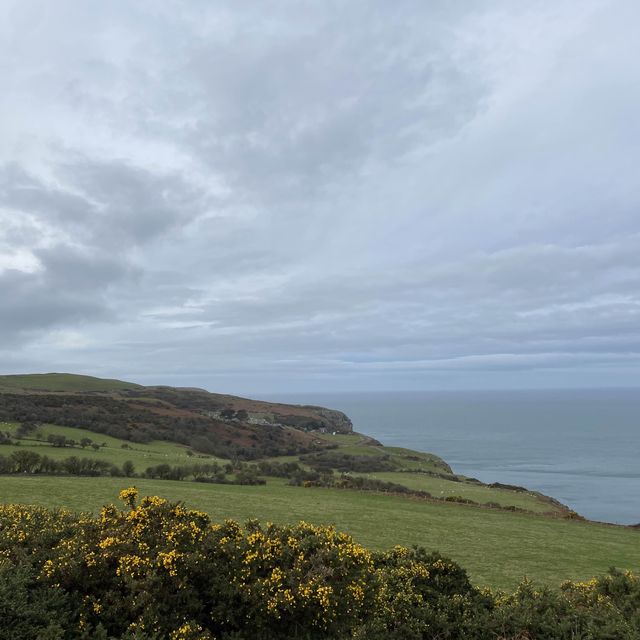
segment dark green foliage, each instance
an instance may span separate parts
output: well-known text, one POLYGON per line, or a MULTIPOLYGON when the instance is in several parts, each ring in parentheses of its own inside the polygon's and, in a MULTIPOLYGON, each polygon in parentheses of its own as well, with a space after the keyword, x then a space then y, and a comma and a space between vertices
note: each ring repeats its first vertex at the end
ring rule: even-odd
POLYGON ((292 478, 293 476, 301 471, 300 465, 296 462, 288 462, 262 461, 257 463, 257 467, 261 475, 272 477, 292 478))
POLYGON ((56 475, 94 476, 120 476, 124 473, 114 464, 101 460, 71 456, 62 460, 55 460, 26 449, 15 451, 8 457, 0 456, 0 474, 33 474, 56 475))
POLYGON ((244 467, 235 474, 235 483, 242 485, 262 485, 266 484, 265 480, 260 478, 254 468, 244 467))
POLYGON ((476 502, 470 499, 457 495, 451 495, 453 496, 449 496, 445 497, 445 501, 448 502, 453 502, 465 504, 477 504, 476 502))
POLYGON ((146 469, 145 474, 146 477, 151 478, 167 480, 176 480, 180 481, 185 479, 189 474, 188 469, 183 466, 174 466, 165 463, 154 466, 151 466, 146 469))
POLYGON ((135 475, 135 467, 132 461, 128 460, 123 463, 122 470, 124 476, 127 477, 134 477, 135 475))
POLYGON ((401 484, 358 476, 343 475, 332 485, 338 488, 345 488, 358 490, 377 491, 385 493, 391 493, 412 495, 417 497, 430 498, 431 494, 429 492, 410 489, 401 484))
POLYGON ((61 640, 71 637, 64 631, 71 626, 72 615, 69 595, 61 589, 53 589, 37 580, 37 570, 26 560, 15 566, 7 561, 0 563, 0 640, 24 640, 28 639, 49 640, 61 640))
POLYGON ((16 434, 17 438, 24 438, 32 434, 37 430, 38 426, 35 422, 29 420, 25 420, 19 424, 16 434))
POLYGON ((256 466, 240 463, 225 465, 224 469, 215 463, 209 464, 184 465, 172 466, 164 463, 159 465, 148 467, 144 474, 146 478, 180 481, 188 479, 192 479, 197 482, 218 484, 265 485, 265 480, 259 477, 256 466))
POLYGON ((47 440, 52 446, 57 447, 76 447, 76 441, 72 439, 69 439, 62 435, 54 434, 48 434, 47 440))
POLYGON ((389 552, 378 554, 375 559, 375 564, 383 586, 379 605, 369 618, 354 634, 360 640, 412 640, 437 638, 443 640, 482 640, 497 637, 490 632, 489 627, 494 604, 492 597, 472 586, 465 571, 455 563, 435 553, 428 553, 423 549, 416 548, 412 550, 397 548, 389 552))
POLYGON ((206 515, 152 496, 137 503, 137 491, 129 488, 120 494, 128 508, 105 507, 98 517, 17 505, 0 505, 0 640, 212 640, 417 640, 638 640, 640 636, 640 579, 633 574, 612 569, 608 575, 584 583, 566 582, 559 589, 539 588, 525 580, 513 595, 477 589, 460 566, 437 553, 397 547, 387 552, 371 553, 334 528, 308 525, 262 525, 252 520, 243 527, 232 521, 213 526, 206 515))
POLYGON ((305 455, 300 457, 302 461, 317 470, 335 470, 345 472, 365 472, 388 471, 395 470, 396 466, 390 459, 389 455, 375 455, 357 456, 331 451, 324 451, 305 455))
MULTIPOLYGON (((637 640, 640 636, 640 626, 638 622, 639 609, 627 610, 618 606, 615 599, 599 598, 598 593, 611 577, 607 576, 591 581, 586 589, 579 584, 571 583, 572 587, 564 586, 562 594, 547 587, 537 588, 528 581, 523 582, 513 595, 499 595, 500 606, 493 612, 492 625, 499 637, 565 640, 637 640)), ((637 580, 626 578, 624 588, 640 593, 637 580)))
MULTIPOLYGON (((184 390, 179 392, 159 389, 145 389, 144 391, 124 390, 112 395, 88 394, 25 393, 1 393, 0 420, 21 422, 18 437, 30 435, 39 423, 81 428, 138 443, 147 443, 154 440, 163 440, 190 446, 200 452, 226 458, 236 457, 247 460, 280 455, 292 455, 308 452, 319 447, 311 444, 305 445, 288 431, 274 425, 255 425, 244 422, 249 416, 245 410, 232 411, 228 423, 211 417, 212 402, 206 394, 191 394, 184 390)), ((54 446, 72 446, 57 435, 54 446)))

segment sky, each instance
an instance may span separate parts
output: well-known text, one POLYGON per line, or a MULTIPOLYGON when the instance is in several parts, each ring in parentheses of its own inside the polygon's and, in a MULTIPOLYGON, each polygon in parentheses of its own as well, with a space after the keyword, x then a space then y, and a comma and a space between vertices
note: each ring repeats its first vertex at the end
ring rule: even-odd
POLYGON ((65 371, 249 395, 287 392, 626 386, 640 385, 640 25, 640 4, 635 0, 428 2, 417 0, 238 1, 0 0, 0 373, 65 371))

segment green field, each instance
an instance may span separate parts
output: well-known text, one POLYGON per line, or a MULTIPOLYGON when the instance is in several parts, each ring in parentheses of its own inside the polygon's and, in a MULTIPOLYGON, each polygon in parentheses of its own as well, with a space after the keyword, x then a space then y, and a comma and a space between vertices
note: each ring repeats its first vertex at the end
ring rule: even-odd
POLYGON ((114 478, 24 477, 0 477, 0 501, 69 507, 78 510, 97 510, 102 504, 115 501, 118 491, 129 484, 135 484, 143 494, 160 495, 206 511, 217 521, 227 518, 243 521, 252 518, 282 523, 303 520, 315 523, 331 523, 353 535, 358 542, 377 549, 416 544, 443 552, 463 565, 477 584, 512 589, 524 576, 556 586, 564 579, 585 579, 606 571, 611 565, 640 571, 640 532, 632 529, 458 505, 432 503, 415 499, 346 490, 290 487, 281 482, 272 482, 267 486, 253 487, 114 478))
MULTIPOLYGON (((3 445, 0 449, 0 455, 9 456, 13 451, 29 449, 56 460, 61 460, 72 455, 105 461, 120 466, 127 461, 132 461, 138 473, 142 472, 148 467, 164 463, 174 465, 196 464, 197 462, 218 460, 214 457, 205 455, 189 456, 187 452, 188 448, 179 444, 162 441, 156 441, 142 444, 130 442, 83 429, 53 425, 41 425, 36 433, 20 440, 20 445, 3 445), (97 444, 104 445, 97 451, 90 447, 53 447, 45 439, 50 435, 61 435, 78 442, 83 438, 88 438, 97 444)), ((14 423, 0 423, 0 430, 14 435, 18 425, 14 423)))
POLYGON ((401 484, 411 489, 430 492, 434 497, 444 498, 454 496, 461 496, 482 504, 493 502, 503 506, 514 506, 539 513, 554 511, 553 505, 543 501, 531 493, 519 493, 508 490, 490 488, 486 486, 469 483, 462 483, 417 473, 385 472, 362 474, 368 477, 401 484))
POLYGON ((111 379, 105 379, 73 374, 49 373, 45 374, 5 375, 0 376, 0 389, 11 390, 38 390, 57 391, 92 392, 96 391, 105 392, 117 390, 143 388, 138 384, 111 379))
MULTIPOLYGON (((431 454, 392 447, 374 446, 369 438, 360 434, 318 435, 338 446, 329 453, 344 454, 366 460, 381 456, 397 470, 354 474, 431 493, 435 497, 459 496, 480 503, 492 502, 507 507, 517 507, 534 513, 522 513, 366 491, 288 486, 286 479, 268 477, 266 486, 221 485, 143 479, 70 477, 66 476, 0 476, 0 502, 13 502, 96 511, 105 503, 115 501, 119 489, 134 483, 145 494, 161 495, 207 511, 215 521, 230 518, 242 521, 252 518, 283 523, 302 519, 319 524, 331 523, 353 535, 361 543, 376 549, 415 544, 447 554, 468 569, 476 584, 511 589, 525 576, 556 587, 563 579, 586 579, 606 571, 611 566, 640 570, 640 531, 540 515, 551 510, 562 516, 563 511, 532 493, 491 488, 468 480, 457 481, 444 461, 431 454)), ((87 430, 44 424, 15 444, 0 446, 0 455, 10 456, 13 451, 28 449, 58 460, 71 456, 96 458, 119 466, 130 460, 138 473, 155 464, 187 465, 220 459, 197 455, 184 446, 164 441, 136 444, 87 430), (46 438, 53 434, 77 441, 88 437, 101 448, 53 447, 46 438)), ((15 439, 17 423, 0 423, 0 429, 15 439)), ((271 460, 302 462, 296 455, 271 460)))
MULTIPOLYGON (((223 461, 218 458, 202 455, 188 455, 188 448, 175 443, 157 441, 141 444, 133 443, 83 429, 53 425, 41 425, 34 434, 20 440, 20 444, 0 446, 0 455, 8 456, 15 451, 29 449, 58 461, 72 455, 102 460, 121 467, 124 462, 131 461, 137 473, 142 474, 147 467, 165 463, 172 465, 188 465, 200 462, 223 461), (48 435, 61 435, 79 442, 83 437, 103 446, 97 451, 90 447, 53 447, 47 441, 48 435)), ((434 497, 460 496, 480 503, 493 502, 506 507, 512 506, 540 513, 554 511, 554 507, 532 494, 493 489, 473 483, 457 482, 427 475, 418 471, 445 472, 441 459, 431 454, 392 447, 382 447, 363 444, 363 436, 355 435, 331 436, 326 437, 338 444, 340 452, 355 456, 388 455, 390 460, 399 467, 416 471, 415 473, 387 472, 356 474, 403 485, 411 489, 430 492, 434 497)), ((0 422, 0 430, 15 435, 18 424, 0 422)), ((298 455, 270 459, 277 461, 299 461, 298 455)))

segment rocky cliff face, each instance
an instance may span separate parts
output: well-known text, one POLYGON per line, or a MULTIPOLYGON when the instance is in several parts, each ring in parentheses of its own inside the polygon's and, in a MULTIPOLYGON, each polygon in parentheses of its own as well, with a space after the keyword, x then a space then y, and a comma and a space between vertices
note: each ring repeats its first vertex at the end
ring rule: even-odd
POLYGON ((207 415, 226 422, 242 422, 253 425, 264 425, 295 428, 310 432, 315 431, 330 433, 350 433, 354 430, 351 420, 342 412, 321 407, 296 405, 289 405, 244 400, 234 398, 232 402, 227 401, 222 408, 206 411, 207 415))
POLYGON ((341 433, 349 433, 353 431, 353 424, 349 417, 341 411, 321 407, 311 406, 304 407, 320 416, 322 420, 326 421, 327 430, 332 430, 341 433))

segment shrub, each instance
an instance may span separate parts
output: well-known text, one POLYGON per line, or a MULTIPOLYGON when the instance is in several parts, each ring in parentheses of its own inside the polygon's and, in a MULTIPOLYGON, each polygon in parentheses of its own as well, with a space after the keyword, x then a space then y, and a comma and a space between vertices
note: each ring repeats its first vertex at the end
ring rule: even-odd
POLYGON ((243 526, 231 520, 213 525, 206 514, 154 496, 139 500, 135 488, 121 491, 124 508, 106 505, 98 516, 16 505, 0 505, 0 639, 85 640, 268 640, 347 640, 500 640, 631 640, 640 638, 640 579, 632 573, 611 570, 609 575, 586 582, 565 582, 560 589, 538 588, 526 581, 511 595, 474 588, 462 567, 436 553, 399 547, 386 552, 370 552, 333 528, 302 523, 281 526, 250 521, 243 526))
POLYGON ((395 469, 396 465, 391 461, 389 456, 385 454, 381 455, 371 455, 357 456, 329 451, 323 451, 318 453, 308 454, 300 457, 301 460, 316 470, 320 471, 335 470, 345 472, 361 472, 391 471, 395 469))
POLYGON ((0 637, 4 640, 23 640, 30 638, 41 640, 63 640, 65 636, 65 628, 71 627, 72 613, 68 595, 60 589, 51 589, 38 580, 36 571, 26 562, 16 566, 5 560, 0 562, 0 613, 2 617, 2 626, 0 630, 0 637))
POLYGON ((496 608, 493 616, 492 625, 498 637, 515 638, 552 638, 556 640, 572 640, 577 639, 600 640, 619 639, 632 640, 640 638, 640 627, 638 623, 638 608, 631 612, 627 612, 617 607, 614 599, 603 594, 600 586, 608 581, 607 577, 583 583, 568 582, 562 585, 561 593, 547 587, 537 588, 530 582, 525 580, 512 595, 498 595, 496 608))
POLYGON ((458 495, 447 496, 444 500, 447 502, 452 502, 464 504, 478 504, 478 503, 468 498, 458 495))
POLYGON ((98 518, 80 518, 73 536, 57 545, 43 566, 44 581, 75 595, 80 603, 79 619, 87 629, 101 624, 109 634, 119 638, 125 633, 145 629, 163 638, 173 637, 187 623, 224 639, 249 628, 255 638, 287 638, 298 637, 323 638, 340 636, 355 624, 364 608, 372 606, 374 576, 370 552, 354 543, 348 535, 303 523, 293 526, 261 526, 255 521, 243 527, 231 521, 211 526, 207 515, 155 497, 144 499, 137 505, 135 490, 126 490, 121 495, 129 507, 125 511, 106 506, 98 518))
POLYGON ((434 638, 468 640, 493 637, 487 634, 487 622, 492 606, 491 597, 472 586, 465 571, 455 563, 436 553, 427 553, 424 549, 396 547, 392 550, 375 556, 374 561, 380 586, 377 596, 377 606, 367 621, 355 631, 354 637, 360 640, 376 640, 434 638))

